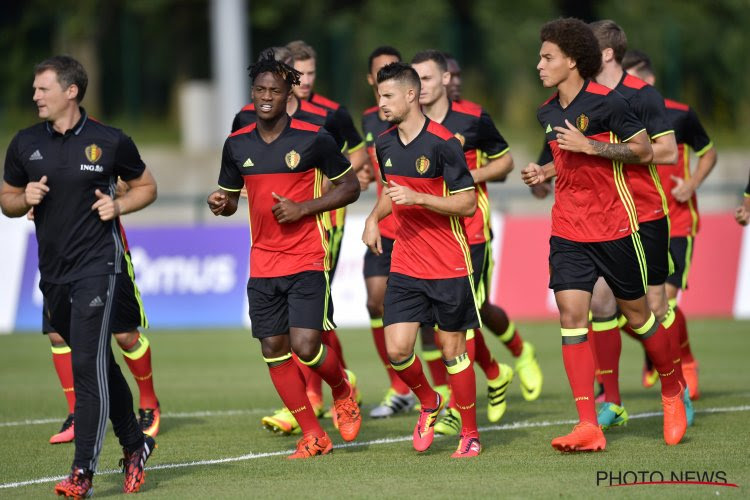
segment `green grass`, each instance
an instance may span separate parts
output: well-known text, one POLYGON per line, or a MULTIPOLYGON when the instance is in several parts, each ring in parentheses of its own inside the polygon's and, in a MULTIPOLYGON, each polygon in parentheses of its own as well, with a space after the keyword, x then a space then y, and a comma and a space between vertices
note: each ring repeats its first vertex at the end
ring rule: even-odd
MULTIPOLYGON (((383 497, 387 496, 414 497, 591 497, 595 495, 691 497, 722 496, 743 497, 750 486, 749 435, 743 421, 750 416, 750 369, 747 363, 750 322, 715 320, 690 322, 692 347, 701 363, 701 399, 695 404, 698 410, 744 406, 744 410, 698 414, 683 443, 673 448, 662 444, 660 417, 631 419, 627 427, 609 431, 607 452, 562 456, 548 445, 553 437, 569 431, 572 425, 555 423, 576 418, 561 360, 559 334, 554 323, 521 324, 521 334, 535 344, 545 376, 545 388, 538 402, 523 401, 517 381, 511 386, 503 424, 524 423, 515 427, 482 431, 483 455, 477 459, 456 462, 448 457, 456 445, 456 438, 438 438, 428 453, 417 455, 408 439, 416 418, 414 414, 385 420, 365 420, 357 442, 363 443, 384 438, 406 438, 400 442, 340 447, 330 456, 304 461, 287 462, 281 455, 252 459, 245 455, 291 451, 296 438, 275 436, 261 429, 259 421, 265 410, 279 406, 256 342, 244 331, 151 332, 156 386, 164 413, 157 450, 149 461, 151 466, 246 456, 228 463, 185 466, 150 471, 141 496, 164 498, 209 497, 383 497), (597 471, 631 471, 725 471, 727 481, 741 487, 670 485, 607 488, 596 484, 597 471), (233 415, 189 416, 186 412, 240 410, 233 415)), ((64 419, 65 405, 50 359, 48 342, 41 334, 0 336, 0 463, 2 484, 65 475, 73 454, 73 445, 50 446, 47 441, 64 419), (55 423, 7 426, 2 423, 56 417, 55 423)), ((358 374, 365 401, 365 412, 383 396, 386 380, 367 330, 343 330, 339 332, 350 366, 358 374)), ((623 399, 631 415, 659 411, 659 390, 640 387, 641 351, 636 344, 624 336, 621 379, 623 399)), ((38 484, 0 489, 0 497, 50 497, 54 480, 38 484)), ((122 475, 102 472, 94 479, 97 497, 119 494, 122 475)), ((121 455, 115 437, 109 432, 99 465, 102 470, 114 470, 121 455)), ((487 427, 483 378, 479 375, 479 426, 487 427)), ((508 352, 492 337, 487 342, 500 361, 509 362, 508 352)), ((325 425, 338 444, 342 442, 328 421, 325 425)))

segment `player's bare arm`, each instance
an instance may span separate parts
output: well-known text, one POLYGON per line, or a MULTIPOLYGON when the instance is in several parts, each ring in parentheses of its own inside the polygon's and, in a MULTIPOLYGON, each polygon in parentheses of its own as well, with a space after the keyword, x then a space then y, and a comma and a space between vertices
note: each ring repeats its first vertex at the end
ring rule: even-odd
POLYGON ((371 251, 377 255, 382 254, 382 246, 381 237, 378 224, 384 218, 392 213, 392 202, 390 197, 386 194, 384 189, 377 201, 375 206, 366 220, 362 238, 363 243, 370 248, 371 251))
POLYGON ((705 179, 713 169, 717 161, 717 153, 715 147, 710 147, 699 159, 696 169, 688 180, 681 177, 671 176, 675 183, 675 187, 671 191, 676 200, 683 203, 688 201, 694 193, 702 184, 705 179))
POLYGON ((652 144, 653 156, 652 162, 656 164, 671 165, 677 163, 679 157, 675 135, 672 131, 664 135, 662 135, 653 140, 652 144))
POLYGON ((240 195, 240 191, 227 191, 220 188, 210 194, 207 199, 207 203, 210 209, 215 216, 231 216, 236 212, 240 195))
POLYGON ((354 202, 358 199, 360 192, 359 182, 355 173, 350 167, 342 176, 330 180, 336 188, 328 190, 323 196, 302 202, 296 202, 276 193, 270 193, 277 201, 272 210, 278 222, 283 224, 295 222, 303 217, 337 209, 354 202))
POLYGON ((547 182, 553 178, 556 177, 557 173, 553 162, 550 162, 542 166, 535 163, 530 163, 522 172, 522 178, 526 184, 533 187, 545 182, 547 182))
POLYGON ((24 187, 13 186, 4 181, 0 194, 0 204, 3 214, 9 217, 21 217, 27 214, 32 207, 39 205, 50 189, 47 183, 47 177, 43 176, 39 181, 30 182, 24 187))
POLYGON ((157 198, 157 188, 155 179, 148 169, 145 169, 143 173, 137 178, 126 182, 128 189, 121 197, 112 198, 109 194, 105 194, 98 189, 95 190, 97 200, 90 209, 98 211, 99 216, 102 221, 108 221, 122 215, 140 210, 152 203, 157 198))
POLYGON ((477 208, 476 197, 473 189, 469 189, 455 193, 447 197, 441 196, 437 196, 426 193, 416 192, 405 186, 399 185, 395 181, 391 180, 388 187, 383 192, 391 198, 392 203, 400 205, 417 205, 444 215, 468 217, 473 216, 477 208))
POLYGON ((476 184, 483 182, 499 181, 503 182, 514 168, 514 164, 512 156, 509 151, 498 158, 490 160, 487 164, 480 168, 475 169, 470 172, 476 184))
POLYGON ((568 151, 582 153, 605 158, 630 164, 650 164, 653 160, 653 152, 650 141, 644 130, 629 139, 627 143, 612 144, 594 140, 586 137, 572 124, 566 119, 566 127, 553 127, 557 134, 557 139, 560 149, 568 151))

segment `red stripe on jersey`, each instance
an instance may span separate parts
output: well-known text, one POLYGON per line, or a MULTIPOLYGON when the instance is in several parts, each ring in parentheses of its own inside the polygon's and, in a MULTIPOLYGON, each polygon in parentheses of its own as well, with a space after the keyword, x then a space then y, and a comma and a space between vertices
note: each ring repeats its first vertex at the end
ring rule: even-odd
POLYGON ((666 108, 675 109, 687 112, 690 109, 688 105, 680 102, 665 98, 664 100, 666 108))
POLYGON ((295 129, 316 132, 318 132, 321 127, 304 121, 292 118, 291 122, 290 127, 295 129))
POLYGON ((398 125, 393 125, 393 126, 389 128, 380 134, 379 133, 379 137, 385 135, 389 133, 398 127, 396 126, 398 125))
POLYGON ((322 116, 327 116, 328 112, 327 110, 323 108, 309 102, 305 100, 300 100, 300 109, 304 111, 308 112, 322 116))
POLYGON ((630 74, 626 74, 626 75, 622 83, 625 86, 639 90, 648 85, 648 83, 630 74))
POLYGON ((379 110, 379 106, 376 105, 367 109, 363 112, 363 115, 368 115, 376 112, 379 110))
POLYGON ((679 143, 678 148, 678 162, 674 165, 658 165, 657 170, 665 193, 667 197, 670 223, 670 236, 674 237, 695 236, 699 227, 699 220, 697 198, 694 192, 690 200, 683 203, 676 200, 670 191, 677 185, 672 176, 682 179, 690 179, 690 164, 689 151, 684 143, 679 143))
POLYGON ((558 94, 558 92, 555 92, 555 93, 540 105, 539 108, 540 108, 550 103, 553 99, 557 98, 558 94))
POLYGON ((458 112, 466 114, 477 117, 481 115, 482 110, 481 106, 473 102, 464 100, 458 101, 453 101, 451 110, 458 112))
POLYGON ((431 133, 436 136, 437 136, 446 141, 452 138, 454 138, 454 134, 445 127, 441 125, 434 121, 430 120, 427 128, 427 132, 431 133))
POLYGON ((255 111, 255 108, 253 103, 249 103, 251 104, 248 104, 241 109, 241 111, 255 111))
POLYGON ((586 88, 587 92, 599 95, 607 95, 612 91, 608 87, 601 85, 591 80, 586 88))
POLYGON ((229 137, 233 137, 239 135, 252 132, 255 128, 256 127, 256 123, 255 122, 239 129, 231 134, 230 135, 229 137))
MULTIPOLYGON (((374 146, 368 146, 367 149, 371 163, 375 171, 374 173, 377 192, 377 197, 380 198, 384 186, 382 182, 382 177, 374 146)), ((381 236, 391 239, 395 239, 395 233, 394 218, 392 215, 388 215, 378 223, 379 231, 380 229, 381 236)))
POLYGON ((313 94, 311 101, 315 104, 327 108, 329 108, 335 111, 340 107, 340 104, 332 100, 317 94, 313 94))
POLYGON ((121 238, 122 241, 124 246, 124 250, 129 253, 129 246, 125 232, 124 227, 118 217, 117 222, 121 238))

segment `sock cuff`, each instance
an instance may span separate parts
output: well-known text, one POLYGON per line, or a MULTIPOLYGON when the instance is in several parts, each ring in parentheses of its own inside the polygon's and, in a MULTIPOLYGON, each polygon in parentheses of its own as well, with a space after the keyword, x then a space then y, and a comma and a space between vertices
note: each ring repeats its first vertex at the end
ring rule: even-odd
POLYGON ((563 345, 572 345, 582 343, 587 341, 588 328, 561 328, 562 342, 563 345))
POLYGON ((263 357, 264 362, 265 362, 271 367, 278 366, 282 364, 288 360, 292 358, 292 353, 290 352, 281 356, 273 358, 269 358, 263 357))
POLYGON ((70 347, 66 345, 60 346, 56 346, 52 345, 51 347, 51 351, 53 355, 62 355, 70 353, 71 351, 70 347))
POLYGON ((384 318, 381 317, 377 318, 370 318, 370 324, 371 328, 379 328, 383 327, 383 319, 384 318))
POLYGON ((638 328, 632 328, 636 334, 643 335, 647 333, 653 326, 656 322, 655 317, 652 312, 649 318, 644 325, 638 328))
POLYGON ((467 352, 464 353, 451 360, 443 360, 447 371, 450 375, 454 375, 470 367, 471 363, 467 352))
POLYGON ((395 371, 403 371, 407 369, 417 360, 416 356, 413 352, 409 357, 404 360, 399 362, 395 362, 391 359, 390 363, 392 367, 395 371))
POLYGON ((504 343, 506 343, 510 341, 515 333, 515 325, 513 321, 509 321, 508 326, 504 332, 498 336, 499 340, 504 343))
POLYGON ((468 341, 474 339, 476 335, 475 330, 476 329, 468 329, 466 332, 466 336, 465 340, 468 341))
POLYGON ((626 317, 622 314, 621 313, 617 319, 618 321, 618 327, 622 329, 623 328, 627 325, 628 322, 626 317))
POLYGON ((321 364, 325 359, 327 351, 325 344, 321 344, 320 349, 317 355, 310 361, 306 361, 299 357, 300 362, 305 365, 310 367, 314 367, 321 364))
POLYGON ((675 315, 674 310, 670 307, 669 307, 665 316, 661 323, 662 325, 665 329, 669 329, 671 327, 675 320, 675 315))
POLYGON ((618 318, 614 316, 608 319, 595 319, 591 321, 592 327, 592 331, 597 332, 601 332, 619 328, 618 318))
POLYGON ((441 359, 442 355, 441 351, 437 349, 433 349, 435 350, 426 350, 422 352, 422 355, 425 361, 433 361, 441 359))
POLYGON ((133 350, 127 350, 121 347, 120 349, 123 355, 124 356, 130 359, 137 360, 144 356, 150 345, 150 343, 145 335, 139 333, 137 337, 136 342, 128 349, 131 349, 137 345, 139 346, 133 350))

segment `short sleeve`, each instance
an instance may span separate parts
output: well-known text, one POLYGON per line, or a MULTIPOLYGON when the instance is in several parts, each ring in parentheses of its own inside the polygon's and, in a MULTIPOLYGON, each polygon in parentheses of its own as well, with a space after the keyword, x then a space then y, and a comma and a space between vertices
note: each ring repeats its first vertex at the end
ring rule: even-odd
POLYGON ((550 145, 545 139, 537 161, 538 165, 542 166, 554 161, 550 145))
POLYGON ((343 106, 340 106, 334 113, 338 121, 341 125, 342 134, 346 142, 347 148, 347 152, 353 152, 363 147, 364 143, 362 137, 359 133, 354 124, 351 116, 347 109, 343 106))
POLYGON ((622 142, 627 142, 640 132, 646 130, 645 125, 641 122, 622 95, 614 91, 607 94, 607 107, 606 124, 610 131, 614 132, 618 136, 622 142))
POLYGON ((345 152, 347 149, 347 141, 344 132, 344 128, 339 116, 335 112, 329 111, 326 116, 324 127, 326 131, 328 131, 333 138, 340 152, 345 152))
POLYGON ((4 169, 4 181, 8 184, 15 187, 24 187, 29 181, 28 176, 19 156, 18 149, 18 136, 16 135, 12 140, 6 152, 6 155, 4 169))
POLYGON ((226 139, 223 149, 221 165, 218 183, 219 187, 224 190, 233 192, 240 191, 244 185, 244 180, 239 170, 237 165, 232 156, 230 145, 230 139, 226 139))
POLYGON ((486 153, 489 159, 492 160, 500 157, 509 151, 509 147, 507 142, 500 133, 491 117, 486 111, 482 110, 479 120, 478 127, 478 145, 481 150, 486 153))
POLYGON ((375 150, 377 162, 379 167, 376 169, 379 171, 380 177, 382 183, 387 185, 388 182, 386 177, 385 170, 383 167, 384 165, 381 154, 381 148, 376 142, 375 146, 375 150))
POLYGON ((130 181, 139 177, 142 175, 146 167, 140 156, 138 149, 132 139, 128 136, 122 133, 115 153, 114 168, 114 173, 125 181, 130 181))
POLYGON ((690 146, 696 153, 700 157, 713 146, 713 144, 694 110, 689 107, 685 122, 685 133, 684 142, 690 146))
POLYGON ((459 141, 454 137, 440 144, 441 152, 439 156, 441 160, 442 174, 444 180, 451 194, 462 191, 474 189, 474 182, 465 159, 465 157, 459 141))
POLYGON ((233 120, 231 128, 231 133, 233 133, 242 128, 240 116, 241 112, 236 114, 233 120))
POLYGON ((321 129, 317 135, 315 145, 317 162, 316 167, 320 169, 327 178, 333 181, 341 177, 351 168, 351 164, 342 153, 338 145, 330 133, 328 133, 325 129, 321 129))
POLYGON ((655 139, 664 135, 674 132, 674 128, 668 117, 663 97, 656 89, 649 85, 642 88, 630 102, 632 108, 636 115, 646 128, 648 134, 651 139, 655 139))

